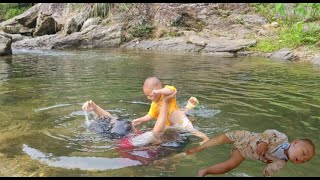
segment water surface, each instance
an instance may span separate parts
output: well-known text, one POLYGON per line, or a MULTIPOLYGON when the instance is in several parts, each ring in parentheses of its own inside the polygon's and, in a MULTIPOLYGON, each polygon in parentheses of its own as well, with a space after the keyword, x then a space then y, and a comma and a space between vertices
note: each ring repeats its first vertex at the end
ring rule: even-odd
MULTIPOLYGON (((286 133, 291 141, 295 138, 311 138, 319 148, 320 102, 320 68, 312 65, 287 63, 263 58, 221 58, 191 54, 171 54, 155 52, 133 51, 112 49, 59 51, 55 50, 14 50, 12 56, 0 57, 0 159, 0 176, 195 176, 198 169, 226 160, 231 153, 231 145, 224 145, 203 151, 188 157, 174 156, 179 152, 197 145, 201 140, 195 137, 190 137, 186 145, 178 149, 168 147, 159 153, 168 151, 155 159, 144 162, 151 155, 143 151, 130 152, 132 156, 125 156, 117 151, 114 145, 115 140, 106 138, 90 131, 84 127, 85 117, 81 107, 84 101, 91 99, 114 115, 127 116, 132 119, 146 115, 150 104, 142 91, 143 82, 146 77, 155 75, 161 79, 163 84, 174 85, 178 90, 177 98, 180 108, 184 106, 191 95, 197 97, 201 104, 201 108, 192 112, 190 118, 195 126, 210 137, 227 131, 240 129, 258 132, 271 128, 286 133)), ((305 164, 295 165, 289 162, 287 167, 274 176, 319 176, 320 161, 317 154, 314 159, 305 164)), ((261 176, 264 165, 257 161, 246 161, 237 168, 221 176, 261 176)), ((148 122, 139 127, 145 130, 151 128, 155 122, 148 122)), ((155 148, 154 152, 160 152, 155 148)))

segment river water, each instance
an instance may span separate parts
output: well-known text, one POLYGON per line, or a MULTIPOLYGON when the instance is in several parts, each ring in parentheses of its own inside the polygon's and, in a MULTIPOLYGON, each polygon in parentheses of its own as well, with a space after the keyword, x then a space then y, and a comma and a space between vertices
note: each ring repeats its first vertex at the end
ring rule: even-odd
MULTIPOLYGON (((117 116, 126 116, 132 119, 145 115, 148 111, 150 103, 142 92, 142 86, 145 78, 149 76, 158 76, 165 85, 173 85, 178 89, 177 100, 180 107, 184 107, 190 96, 198 97, 201 106, 189 114, 194 126, 210 137, 227 131, 240 129, 262 133, 266 129, 276 129, 286 134, 291 142, 294 138, 310 138, 319 148, 320 108, 320 67, 307 64, 297 64, 262 58, 222 58, 192 54, 165 53, 144 51, 134 51, 115 49, 83 50, 22 50, 14 49, 12 56, 0 57, 0 171, 0 176, 195 176, 199 168, 206 167, 225 160, 229 157, 232 145, 224 145, 206 150, 190 156, 176 156, 184 150, 197 145, 202 140, 191 136, 183 146, 178 148, 168 147, 161 149, 154 147, 148 150, 138 150, 121 154, 114 146, 115 140, 104 137, 85 128, 85 114, 80 108, 85 101, 91 99, 106 110, 117 116)), ((318 158, 319 150, 316 150, 316 156, 308 163, 297 165, 290 163, 274 176, 319 176, 320 159, 318 158)), ((264 164, 257 161, 245 161, 237 168, 221 176, 262 176, 264 164)), ((144 130, 152 128, 154 120, 139 126, 144 130)))

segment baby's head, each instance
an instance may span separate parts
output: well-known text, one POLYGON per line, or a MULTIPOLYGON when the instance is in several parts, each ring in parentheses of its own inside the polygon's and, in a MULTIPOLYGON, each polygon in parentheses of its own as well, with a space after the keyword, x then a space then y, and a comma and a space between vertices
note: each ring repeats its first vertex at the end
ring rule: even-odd
POLYGON ((160 89, 162 88, 162 84, 160 80, 156 77, 148 77, 145 81, 143 87, 143 91, 147 98, 152 101, 158 101, 160 97, 160 95, 152 95, 152 91, 155 90, 160 89))
POLYGON ((288 150, 288 156, 289 160, 295 164, 298 164, 306 162, 312 159, 312 158, 315 154, 315 147, 312 141, 308 139, 295 139, 290 145, 289 149, 288 150))

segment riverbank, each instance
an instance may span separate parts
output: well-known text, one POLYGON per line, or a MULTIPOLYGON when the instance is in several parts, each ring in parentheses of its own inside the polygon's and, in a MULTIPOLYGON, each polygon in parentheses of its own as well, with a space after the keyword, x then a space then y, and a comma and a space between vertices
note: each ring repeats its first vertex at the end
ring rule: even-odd
MULTIPOLYGON (((256 12, 254 8, 247 3, 145 3, 127 4, 117 3, 113 4, 105 3, 102 8, 109 9, 109 12, 99 13, 97 3, 83 3, 79 4, 67 3, 38 3, 24 13, 13 18, 0 23, 0 30, 4 32, 0 36, 2 44, 6 43, 5 47, 33 49, 97 48, 117 47, 122 48, 162 51, 200 53, 206 55, 228 57, 253 56, 273 58, 295 62, 309 62, 320 65, 320 53, 319 48, 311 48, 307 46, 302 46, 295 48, 281 47, 270 52, 265 52, 258 48, 260 41, 267 39, 276 39, 277 31, 283 27, 276 21, 271 21, 256 12)), ((5 51, 10 54, 9 50, 5 51)))

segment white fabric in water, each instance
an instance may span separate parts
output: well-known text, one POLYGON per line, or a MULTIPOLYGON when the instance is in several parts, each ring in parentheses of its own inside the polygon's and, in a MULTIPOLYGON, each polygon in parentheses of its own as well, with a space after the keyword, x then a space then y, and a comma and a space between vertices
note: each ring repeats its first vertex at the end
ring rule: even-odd
POLYGON ((153 131, 149 131, 132 138, 131 141, 133 146, 143 146, 148 144, 152 142, 155 138, 155 137, 152 132, 153 131))

